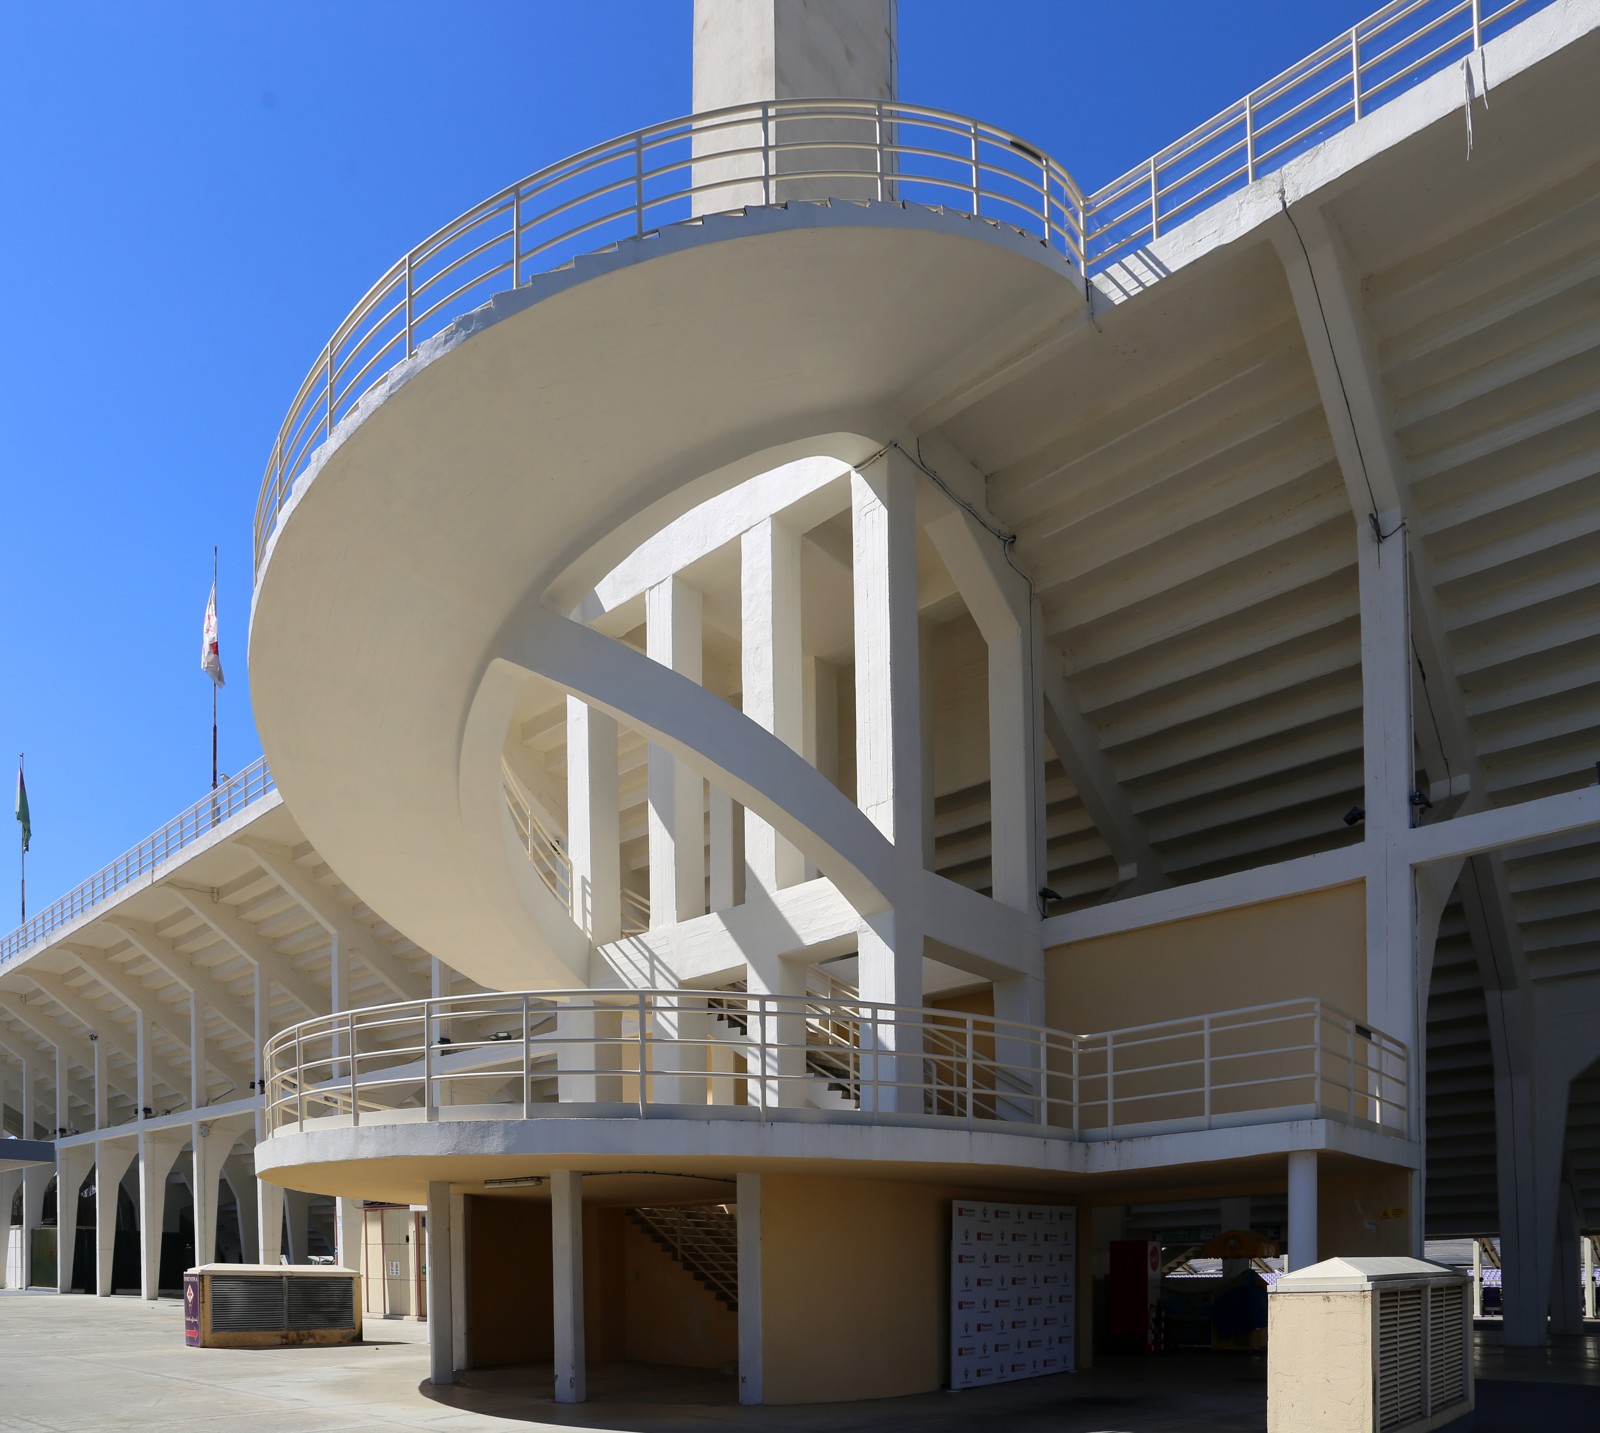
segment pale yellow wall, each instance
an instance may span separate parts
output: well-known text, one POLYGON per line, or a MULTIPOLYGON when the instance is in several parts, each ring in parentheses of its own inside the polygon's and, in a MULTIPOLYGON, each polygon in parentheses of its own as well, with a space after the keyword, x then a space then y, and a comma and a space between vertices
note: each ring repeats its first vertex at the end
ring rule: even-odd
POLYGON ((623 1220, 621 1247, 623 1266, 624 1355, 629 1361, 694 1368, 718 1369, 738 1363, 738 1315, 716 1299, 672 1257, 629 1220, 623 1220))
POLYGON ((1360 1020, 1366 1010, 1365 886, 1356 883, 1056 947, 1046 954, 1047 1021, 1053 1028, 1090 1033, 1307 996, 1319 996, 1360 1020))
POLYGON ((1349 1257, 1404 1256, 1410 1253, 1408 1238, 1409 1171, 1377 1164, 1353 1169, 1319 1169, 1318 1188, 1318 1249, 1321 1257, 1349 1257))
MULTIPOLYGON (((961 1186, 768 1175, 762 1178, 763 1344, 765 1399, 770 1403, 807 1403, 896 1396, 938 1389, 948 1377, 950 1201, 973 1194, 961 1186)), ((985 1191, 982 1199, 1028 1203, 1061 1203, 1036 1195, 985 1191)))
POLYGON ((1369 1292, 1268 1296, 1268 1433, 1369 1433, 1373 1427, 1372 1296, 1369 1292))

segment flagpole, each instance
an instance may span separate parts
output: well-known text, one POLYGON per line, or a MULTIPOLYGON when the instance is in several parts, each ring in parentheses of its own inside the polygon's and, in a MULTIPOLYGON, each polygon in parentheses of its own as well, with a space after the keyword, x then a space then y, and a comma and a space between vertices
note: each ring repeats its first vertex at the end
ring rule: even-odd
MULTIPOLYGON (((19 822, 19 869, 20 891, 20 914, 19 925, 26 925, 26 900, 25 859, 27 846, 26 837, 26 827, 19 822)), ((19 753, 19 790, 23 789, 24 781, 23 770, 25 753, 19 753)))
MULTIPOLYGON (((218 737, 217 714, 217 687, 214 679, 212 685, 212 791, 218 788, 218 737)), ((217 580, 218 549, 214 544, 213 555, 213 592, 215 592, 217 580)))

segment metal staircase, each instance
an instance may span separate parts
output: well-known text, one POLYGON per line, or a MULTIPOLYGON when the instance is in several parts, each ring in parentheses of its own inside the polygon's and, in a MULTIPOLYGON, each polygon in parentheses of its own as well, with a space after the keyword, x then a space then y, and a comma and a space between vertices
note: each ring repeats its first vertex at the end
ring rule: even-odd
POLYGON ((628 1217, 689 1274, 730 1311, 738 1311, 738 1287, 737 1221, 734 1211, 727 1205, 644 1207, 628 1210, 628 1217))

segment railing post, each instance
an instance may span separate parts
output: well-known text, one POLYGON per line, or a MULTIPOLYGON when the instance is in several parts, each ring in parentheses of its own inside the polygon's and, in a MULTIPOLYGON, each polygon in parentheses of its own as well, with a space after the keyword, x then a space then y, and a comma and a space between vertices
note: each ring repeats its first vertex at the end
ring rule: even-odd
POLYGON ((297 1125, 303 1129, 305 1122, 305 1094, 306 1082, 304 1074, 303 1043, 303 1031, 298 1026, 295 1031, 295 1040, 297 1079, 296 1099, 297 1111, 297 1125))
POLYGON ((974 1017, 970 1014, 966 1015, 965 1090, 967 1108, 967 1121, 970 1128, 975 1118, 975 1107, 978 1084, 976 1078, 975 1033, 974 1017))
POLYGON ((768 102, 763 101, 761 105, 761 136, 763 199, 763 204, 770 206, 773 202, 772 173, 774 157, 772 147, 771 109, 768 102))
POLYGON ((1313 1103, 1316 1107, 1316 1117, 1321 1117, 1323 1072, 1322 1057, 1322 1040, 1323 1028, 1322 1005, 1320 1000, 1315 1000, 1312 1007, 1313 1033, 1313 1103))
POLYGON ((359 1124, 358 1085, 358 1065, 355 1041, 355 1013, 352 1009, 345 1017, 349 1066, 348 1083, 351 1108, 351 1122, 353 1127, 359 1124))
POLYGON ((424 1083, 423 1094, 425 1121, 433 1122, 437 1119, 434 1085, 434 1032, 435 1026, 434 1001, 430 999, 423 1003, 423 1049, 424 1083))
POLYGON ((1115 1137, 1114 1090, 1114 1037, 1109 1031, 1105 1037, 1106 1065, 1106 1116, 1108 1137, 1115 1137))
POLYGON ((1208 1012, 1202 1018, 1203 1050, 1203 1067, 1202 1076, 1204 1127, 1209 1130, 1212 1123, 1212 1079, 1211 1016, 1208 1012))
POLYGON ((529 997, 525 992, 522 998, 522 1055, 523 1117, 525 1121, 531 1117, 531 1037, 529 997))
POLYGON ((746 1031, 748 1039, 749 1026, 754 1019, 759 1031, 758 1042, 758 1060, 756 1070, 757 1078, 755 1082, 759 1091, 758 1108, 763 1120, 767 1115, 768 1077, 777 1073, 769 1069, 768 1040, 769 1019, 768 1012, 768 997, 757 994, 754 1012, 747 1003, 746 1014, 746 1031))
POLYGON ((638 1074, 638 1101, 641 1118, 646 1116, 648 1107, 649 1049, 646 1033, 646 1022, 648 1018, 648 1012, 645 994, 641 991, 636 997, 637 1011, 638 1074))
POLYGON ((1081 1043, 1076 1036, 1072 1038, 1071 1083, 1071 1114, 1070 1127, 1073 1140, 1078 1139, 1081 1133, 1080 1112, 1081 1089, 1080 1082, 1080 1065, 1081 1043))
POLYGON ((333 345, 331 339, 325 349, 325 402, 324 439, 331 438, 333 418, 334 387, 333 366, 333 345))
POLYGON ((1482 48, 1482 13, 1481 0, 1471 0, 1472 33, 1473 47, 1475 51, 1482 48))
POLYGON ((636 132, 634 139, 635 165, 635 203, 636 237, 642 237, 645 231, 644 220, 644 202, 643 185, 644 171, 643 148, 643 132, 636 132))
POLYGON ((1155 157, 1151 156, 1148 164, 1149 174, 1150 206, 1151 213, 1150 220, 1150 236, 1153 241, 1159 236, 1158 196, 1158 173, 1155 157))
POLYGON ((1358 120, 1362 117, 1361 106, 1361 82, 1358 27, 1353 27, 1350 33, 1353 120, 1358 120))
POLYGON ((1037 1121, 1041 1127, 1049 1127, 1049 1100, 1050 1076, 1048 1059, 1049 1045, 1049 1031, 1041 1027, 1035 1034, 1038 1052, 1038 1078, 1037 1121))
POLYGON ((885 198, 885 157, 883 141, 883 105, 881 101, 875 103, 875 150, 877 198, 881 203, 885 198))
POLYGON ((415 351, 413 331, 414 325, 414 286, 413 265, 414 251, 408 251, 405 261, 405 351, 408 358, 414 355, 415 351))
POLYGON ((1253 94, 1247 94, 1244 99, 1245 136, 1247 169, 1247 183, 1253 183, 1256 177, 1255 170, 1255 142, 1253 100, 1253 94))
MULTIPOLYGON (((1354 1022, 1352 1019, 1347 1027, 1347 1122, 1353 1123, 1354 1109, 1355 1064, 1354 1066, 1355 1028, 1354 1022)), ((1379 1117, 1378 1122, 1381 1128, 1382 1123, 1381 1084, 1378 1091, 1380 1100, 1378 1113, 1379 1117)))
POLYGON ((521 189, 520 184, 513 191, 513 222, 512 229, 513 245, 512 288, 518 287, 520 283, 521 246, 521 189))
POLYGON ((981 213, 981 191, 980 186, 977 125, 975 121, 969 121, 969 134, 971 177, 972 215, 977 218, 981 213))

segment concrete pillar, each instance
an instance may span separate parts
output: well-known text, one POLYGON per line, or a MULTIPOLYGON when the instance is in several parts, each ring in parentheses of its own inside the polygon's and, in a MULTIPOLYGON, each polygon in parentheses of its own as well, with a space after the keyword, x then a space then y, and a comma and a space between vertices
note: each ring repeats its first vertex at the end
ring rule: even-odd
POLYGON ((286 1224, 290 1262, 296 1265, 307 1264, 309 1256, 309 1230, 310 1196, 300 1191, 284 1189, 281 1194, 286 1224))
POLYGON ((650 1047, 650 1063, 655 1074, 651 1077, 648 1098, 652 1103, 704 1106, 707 1096, 709 1017, 704 997, 678 997, 656 996, 653 1000, 655 1015, 654 1037, 650 1047))
POLYGON ((1034 684, 1030 678, 1029 633, 1017 627, 987 642, 992 898, 1015 909, 1034 911, 1042 881, 1036 861, 1040 824, 1037 817, 1037 800, 1042 781, 1037 734, 1034 684))
POLYGON ((265 1265, 278 1265, 282 1257, 284 1228, 285 1194, 283 1188, 258 1177, 255 1182, 257 1216, 256 1221, 258 1262, 265 1265))
POLYGON ((119 1141, 97 1140, 95 1150, 96 1222, 96 1294, 102 1298, 114 1294, 113 1269, 119 1198, 122 1181, 136 1154, 135 1141, 124 1139, 119 1141))
MULTIPOLYGON (((1248 1231, 1250 1226, 1250 1200, 1248 1196, 1224 1198, 1219 1201, 1219 1212, 1220 1232, 1225 1233, 1234 1230, 1248 1231)), ((1242 1272, 1249 1267, 1249 1259, 1223 1259, 1223 1274, 1226 1279, 1242 1272)))
MULTIPOLYGON (((921 1055, 923 1031, 912 1016, 885 1016, 874 1022, 863 1018, 859 1036, 862 1052, 861 1108, 926 1114, 921 1055)), ((906 916, 887 911, 862 921, 858 929, 858 978, 861 1001, 913 1007, 922 1006, 922 933, 906 916)))
POLYGON ((430 1182, 427 1187, 428 1206, 426 1235, 428 1280, 427 1299, 430 1381, 436 1386, 454 1383, 454 1340, 452 1210, 450 1186, 443 1182, 430 1182))
POLYGON ((851 479, 854 581, 856 796, 861 810, 914 864, 922 865, 923 823, 915 468, 894 450, 851 479))
POLYGON ((166 1187, 169 1176, 188 1132, 175 1133, 164 1131, 160 1133, 139 1133, 138 1138, 138 1176, 141 1255, 141 1296, 147 1300, 155 1300, 159 1293, 160 1254, 165 1221, 166 1187))
MULTIPOLYGON (((652 744, 648 757, 648 835, 651 927, 657 928, 706 913, 705 813, 704 780, 698 773, 652 744)), ((696 684, 702 680, 702 604, 700 592, 675 575, 651 587, 646 594, 647 655, 696 684)))
POLYGON ((94 1057, 94 1068, 92 1072, 95 1107, 93 1117, 96 1132, 106 1128, 108 1123, 109 1076, 107 1068, 107 1054, 96 1033, 91 1032, 90 1036, 92 1053, 94 1057))
MULTIPOLYGON (((1071 1124, 1071 1110, 1066 1104, 1051 1109, 1045 1101, 1049 1091, 1041 1088, 1038 1047, 1026 1037, 1008 1036, 1002 1026, 996 1033, 995 1056, 998 1066, 996 1084, 1003 1089, 1009 1085, 1014 1094, 996 1093, 995 1116, 1035 1124, 1071 1124)), ((993 982, 994 1013, 997 1021, 1036 1027, 1046 1025, 1044 980, 1040 976, 1018 975, 993 982)), ((1055 1091, 1064 1096, 1065 1088, 1055 1091)))
MULTIPOLYGON (((896 5, 889 0, 696 0, 694 12, 693 108, 696 112, 774 99, 822 97, 894 98, 896 90, 896 5)), ((796 144, 830 140, 867 147, 808 151, 796 159, 778 152, 765 172, 758 155, 700 160, 693 169, 696 186, 726 185, 696 197, 696 214, 766 202, 839 197, 862 200, 894 197, 891 187, 881 187, 869 178, 824 181, 782 180, 781 175, 796 168, 874 172, 874 126, 869 119, 789 120, 775 133, 765 136, 759 122, 697 137, 695 154, 708 155, 762 144, 764 136, 796 144)))
POLYGON ((1583 1262, 1580 1248, 1580 1211, 1571 1185, 1564 1181, 1558 1201, 1553 1273, 1550 1297, 1550 1331, 1554 1336, 1570 1337, 1583 1334, 1584 1302, 1577 1280, 1583 1262))
POLYGON ((769 1004, 752 1001, 747 1028, 750 1044, 746 1054, 747 1066, 753 1077, 747 1085, 747 1099, 762 1109, 803 1107, 808 1103, 805 1059, 806 1027, 803 997, 805 993, 805 970, 799 962, 773 957, 751 959, 747 963, 747 992, 752 996, 788 997, 769 1004))
POLYGON ((360 1271, 362 1267, 362 1245, 364 1234, 364 1206, 362 1200, 340 1197, 335 1202, 336 1260, 339 1266, 346 1269, 360 1271))
POLYGON ((1318 1157, 1316 1151, 1298 1151, 1288 1154, 1288 1234, 1287 1267, 1292 1271, 1318 1262, 1318 1157))
POLYGON ((215 1262, 217 1213, 220 1193, 221 1166, 228 1153, 229 1138, 209 1124, 197 1121, 192 1125, 191 1186, 194 1220, 195 1262, 197 1266, 215 1262))
POLYGON ((1583 1318, 1593 1320, 1596 1316, 1595 1259, 1595 1240, 1587 1235, 1581 1238, 1582 1259, 1583 1299, 1583 1318))
POLYGON ((240 1241, 240 1257, 245 1262, 259 1260, 259 1223, 256 1184, 250 1159, 244 1153, 236 1152, 230 1154, 222 1164, 222 1177, 226 1180, 233 1195, 237 1213, 240 1241))
POLYGON ((60 1293, 72 1292, 75 1280, 75 1258, 77 1237, 79 1192, 94 1162, 95 1152, 92 1143, 59 1148, 57 1152, 57 1288, 60 1293))
POLYGON ((190 1108, 197 1110, 207 1102, 206 1062, 206 1032, 204 1007, 200 996, 191 990, 189 999, 190 1035, 190 1108))
POLYGON ((761 1178, 758 1174, 739 1173, 736 1178, 737 1259, 739 1375, 739 1402, 744 1405, 759 1405, 764 1402, 763 1379, 763 1316, 761 1178))
POLYGON ((0 1287, 10 1286, 12 1282, 10 1266, 11 1212, 18 1190, 22 1183, 22 1171, 0 1171, 0 1287))
POLYGON ((574 918, 595 944, 606 944, 621 935, 621 885, 618 801, 618 733, 616 720, 572 696, 567 701, 568 849, 572 867, 574 918))
MULTIPOLYGON (((744 714, 799 753, 804 745, 804 687, 801 647, 801 545, 799 532, 777 518, 767 518, 746 531, 741 538, 742 694, 744 714)), ((801 854, 761 818, 746 810, 744 839, 747 899, 756 889, 771 892, 800 883, 806 877, 801 854)))
POLYGON ((557 1037, 562 1043, 555 1045, 558 1101, 562 1104, 612 1103, 621 1098, 620 1073, 622 1066, 621 1034, 623 1010, 595 1005, 582 997, 574 1004, 557 1006, 555 1016, 557 1037))
POLYGON ((731 796, 712 785, 709 789, 709 910, 714 911, 726 910, 743 903, 745 898, 744 812, 731 796))
POLYGON ((1472 1317, 1477 1320, 1483 1317, 1483 1240, 1475 1237, 1472 1242, 1473 1261, 1472 1266, 1472 1317))
POLYGON ((559 1403, 580 1403, 586 1401, 586 1361, 584 1319, 582 1193, 582 1175, 572 1171, 555 1171, 550 1178, 552 1209, 552 1278, 554 1309, 554 1398, 559 1403))
POLYGON ((54 1074, 55 1122, 54 1138, 64 1138, 71 1127, 68 1064, 65 1052, 58 1047, 55 1056, 54 1074))

